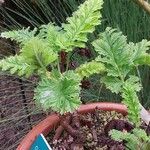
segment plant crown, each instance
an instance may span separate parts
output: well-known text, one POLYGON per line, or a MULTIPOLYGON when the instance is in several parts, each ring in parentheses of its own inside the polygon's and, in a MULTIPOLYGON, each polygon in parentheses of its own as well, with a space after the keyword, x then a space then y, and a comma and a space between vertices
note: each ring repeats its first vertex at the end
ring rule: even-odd
POLYGON ((73 13, 72 17, 67 18, 66 24, 64 24, 60 27, 50 23, 46 25, 42 25, 39 29, 30 30, 30 28, 24 28, 19 30, 4 32, 1 35, 1 37, 10 39, 15 41, 19 44, 20 48, 20 52, 14 56, 7 57, 0 61, 0 68, 2 68, 2 71, 10 71, 11 74, 18 74, 19 76, 23 76, 28 77, 34 74, 38 74, 40 76, 40 80, 35 90, 34 98, 36 103, 41 106, 45 111, 51 108, 55 111, 61 114, 64 114, 68 112, 72 112, 78 108, 81 104, 80 97, 80 82, 84 76, 89 77, 93 73, 97 73, 104 72, 105 68, 103 64, 95 61, 90 62, 83 65, 77 69, 73 71, 66 69, 66 71, 62 73, 60 67, 60 59, 59 54, 62 50, 68 53, 68 57, 75 47, 85 47, 85 45, 88 40, 88 34, 93 32, 95 29, 95 27, 101 23, 101 16, 100 9, 102 8, 103 0, 88 0, 79 6, 78 10, 73 13), (48 71, 48 66, 52 67, 51 71, 48 71))
POLYGON ((128 107, 128 117, 132 123, 133 123, 137 126, 139 126, 141 122, 140 119, 140 110, 141 108, 137 94, 141 89, 142 87, 140 83, 139 77, 135 75, 135 71, 137 66, 143 64, 149 64, 149 57, 150 55, 146 52, 149 50, 150 46, 150 41, 144 40, 140 42, 135 44, 131 42, 127 43, 127 38, 120 32, 115 29, 113 29, 109 27, 107 27, 105 31, 99 35, 99 39, 95 40, 93 43, 93 45, 98 54, 98 56, 95 60, 104 64, 106 69, 106 72, 101 79, 101 83, 104 83, 108 89, 115 93, 120 93, 123 99, 123 103, 128 107), (141 61, 142 58, 146 58, 144 59, 141 61))

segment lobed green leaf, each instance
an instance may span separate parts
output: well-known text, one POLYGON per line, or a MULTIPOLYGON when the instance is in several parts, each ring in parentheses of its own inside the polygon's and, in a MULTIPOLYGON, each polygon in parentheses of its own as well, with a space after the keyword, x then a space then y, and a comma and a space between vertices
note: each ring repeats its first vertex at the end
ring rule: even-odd
POLYGON ((136 93, 136 91, 139 91, 140 90, 140 86, 138 85, 140 85, 137 81, 136 77, 131 77, 131 78, 127 80, 123 86, 122 96, 123 98, 123 102, 128 108, 128 116, 129 120, 133 123, 138 127, 139 127, 141 123, 140 112, 141 109, 138 97, 136 93), (131 80, 134 79, 133 81, 131 80))
POLYGON ((8 57, 7 58, 0 61, 0 67, 2 70, 3 71, 8 71, 12 74, 19 74, 17 75, 21 76, 25 75, 27 77, 31 76, 37 68, 36 66, 28 64, 25 59, 26 58, 17 55, 8 57))
POLYGON ((127 50, 125 48, 127 44, 127 40, 125 36, 121 33, 123 32, 119 32, 115 29, 108 27, 104 32, 100 34, 99 39, 95 40, 93 43, 93 45, 98 54, 99 54, 96 60, 101 62, 105 64, 108 76, 111 76, 123 78, 126 76, 129 71, 130 67, 128 56, 127 50))
POLYGON ((24 28, 20 30, 15 30, 6 32, 2 32, 1 35, 2 38, 5 38, 10 39, 17 42, 18 43, 22 45, 24 45, 24 43, 25 43, 29 40, 31 40, 29 39, 35 36, 37 32, 37 28, 34 28, 34 30, 30 30, 29 26, 28 28, 24 28))
POLYGON ((122 90, 122 86, 123 84, 121 80, 115 77, 105 76, 107 77, 102 77, 101 79, 101 83, 104 83, 107 89, 108 88, 110 90, 112 90, 110 91, 117 94, 122 90))
POLYGON ((60 73, 59 77, 57 74, 57 77, 52 75, 51 78, 45 78, 40 81, 36 89, 35 90, 35 94, 34 99, 36 100, 37 104, 41 105, 41 107, 45 110, 47 110, 51 108, 55 111, 61 114, 64 114, 68 112, 72 112, 77 109, 80 105, 81 103, 79 93, 80 95, 80 77, 72 71, 69 71, 64 73, 61 75, 60 73))
POLYGON ((72 17, 67 18, 67 24, 63 24, 63 27, 65 32, 63 42, 65 42, 64 47, 65 50, 68 51, 72 50, 72 48, 77 47, 84 47, 85 45, 85 41, 86 43, 88 39, 87 37, 88 33, 92 33, 95 29, 95 26, 99 25, 101 23, 100 21, 101 15, 99 10, 102 8, 103 0, 86 0, 84 3, 79 6, 78 10, 73 13, 72 16, 72 17))
POLYGON ((81 65, 76 69, 76 72, 81 78, 88 77, 94 74, 104 73, 105 71, 105 67, 102 63, 94 61, 90 61, 92 62, 88 62, 81 65))
POLYGON ((53 62, 58 58, 58 55, 56 53, 55 54, 51 48, 50 48, 48 43, 42 40, 37 37, 34 37, 32 38, 27 42, 26 43, 22 48, 20 52, 22 53, 20 55, 24 57, 29 64, 31 64, 35 65, 39 68, 43 68, 43 69, 47 67, 47 65, 48 65, 53 62))

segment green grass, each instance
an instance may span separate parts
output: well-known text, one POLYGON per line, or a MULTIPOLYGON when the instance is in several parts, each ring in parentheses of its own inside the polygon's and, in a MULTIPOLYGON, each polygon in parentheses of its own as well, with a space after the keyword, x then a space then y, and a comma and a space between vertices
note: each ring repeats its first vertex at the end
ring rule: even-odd
MULTIPOLYGON (((130 41, 137 42, 142 40, 143 38, 148 39, 150 40, 150 15, 148 14, 139 7, 134 3, 130 0, 113 0, 115 1, 109 0, 105 0, 103 11, 103 22, 100 29, 99 27, 100 32, 101 31, 103 30, 108 26, 114 27, 120 29, 126 36, 127 34, 128 41, 130 41)), ((147 67, 143 66, 139 68, 139 75, 140 75, 143 87, 142 91, 140 94, 141 101, 144 106, 149 107, 150 105, 150 69, 147 67)), ((111 98, 109 99, 113 100, 113 96, 110 95, 111 98)))
POLYGON ((129 41, 133 41, 135 42, 139 41, 143 38, 145 38, 150 39, 150 27, 149 29, 150 23, 150 15, 146 14, 147 13, 140 8, 134 3, 130 0, 116 0, 114 1, 110 0, 106 0, 104 4, 103 14, 103 18, 106 19, 103 23, 103 28, 105 28, 107 26, 111 26, 119 28, 123 33, 127 35, 129 41))

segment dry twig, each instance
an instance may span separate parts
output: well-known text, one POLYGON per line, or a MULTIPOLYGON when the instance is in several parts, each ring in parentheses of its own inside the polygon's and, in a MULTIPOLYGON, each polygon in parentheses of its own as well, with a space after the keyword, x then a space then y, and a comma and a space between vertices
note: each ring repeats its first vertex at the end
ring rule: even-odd
POLYGON ((147 12, 150 14, 150 3, 149 5, 148 1, 142 0, 132 0, 137 4, 147 12))

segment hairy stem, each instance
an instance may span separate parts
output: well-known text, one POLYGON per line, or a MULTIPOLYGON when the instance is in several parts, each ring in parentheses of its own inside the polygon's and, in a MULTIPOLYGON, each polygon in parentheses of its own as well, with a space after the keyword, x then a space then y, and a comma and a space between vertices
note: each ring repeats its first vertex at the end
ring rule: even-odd
POLYGON ((60 62, 59 62, 61 67, 60 68, 60 69, 62 73, 65 72, 67 65, 67 61, 69 61, 68 58, 68 53, 64 52, 66 51, 61 51, 60 54, 60 62))
POLYGON ((72 127, 66 120, 66 119, 63 118, 63 120, 62 118, 60 123, 63 128, 73 137, 76 138, 80 136, 80 132, 72 127))
MULTIPOLYGON (((62 133, 64 130, 63 126, 60 125, 56 130, 55 134, 53 138, 53 141, 57 141, 60 137, 62 133)), ((67 116, 69 117, 66 117, 66 122, 69 124, 71 121, 71 116, 67 116)))
POLYGON ((70 70, 69 69, 70 62, 71 58, 71 53, 68 52, 66 62, 66 71, 70 70))
POLYGON ((76 111, 72 116, 72 120, 73 124, 77 129, 80 128, 81 124, 80 126, 80 121, 79 116, 76 111))

